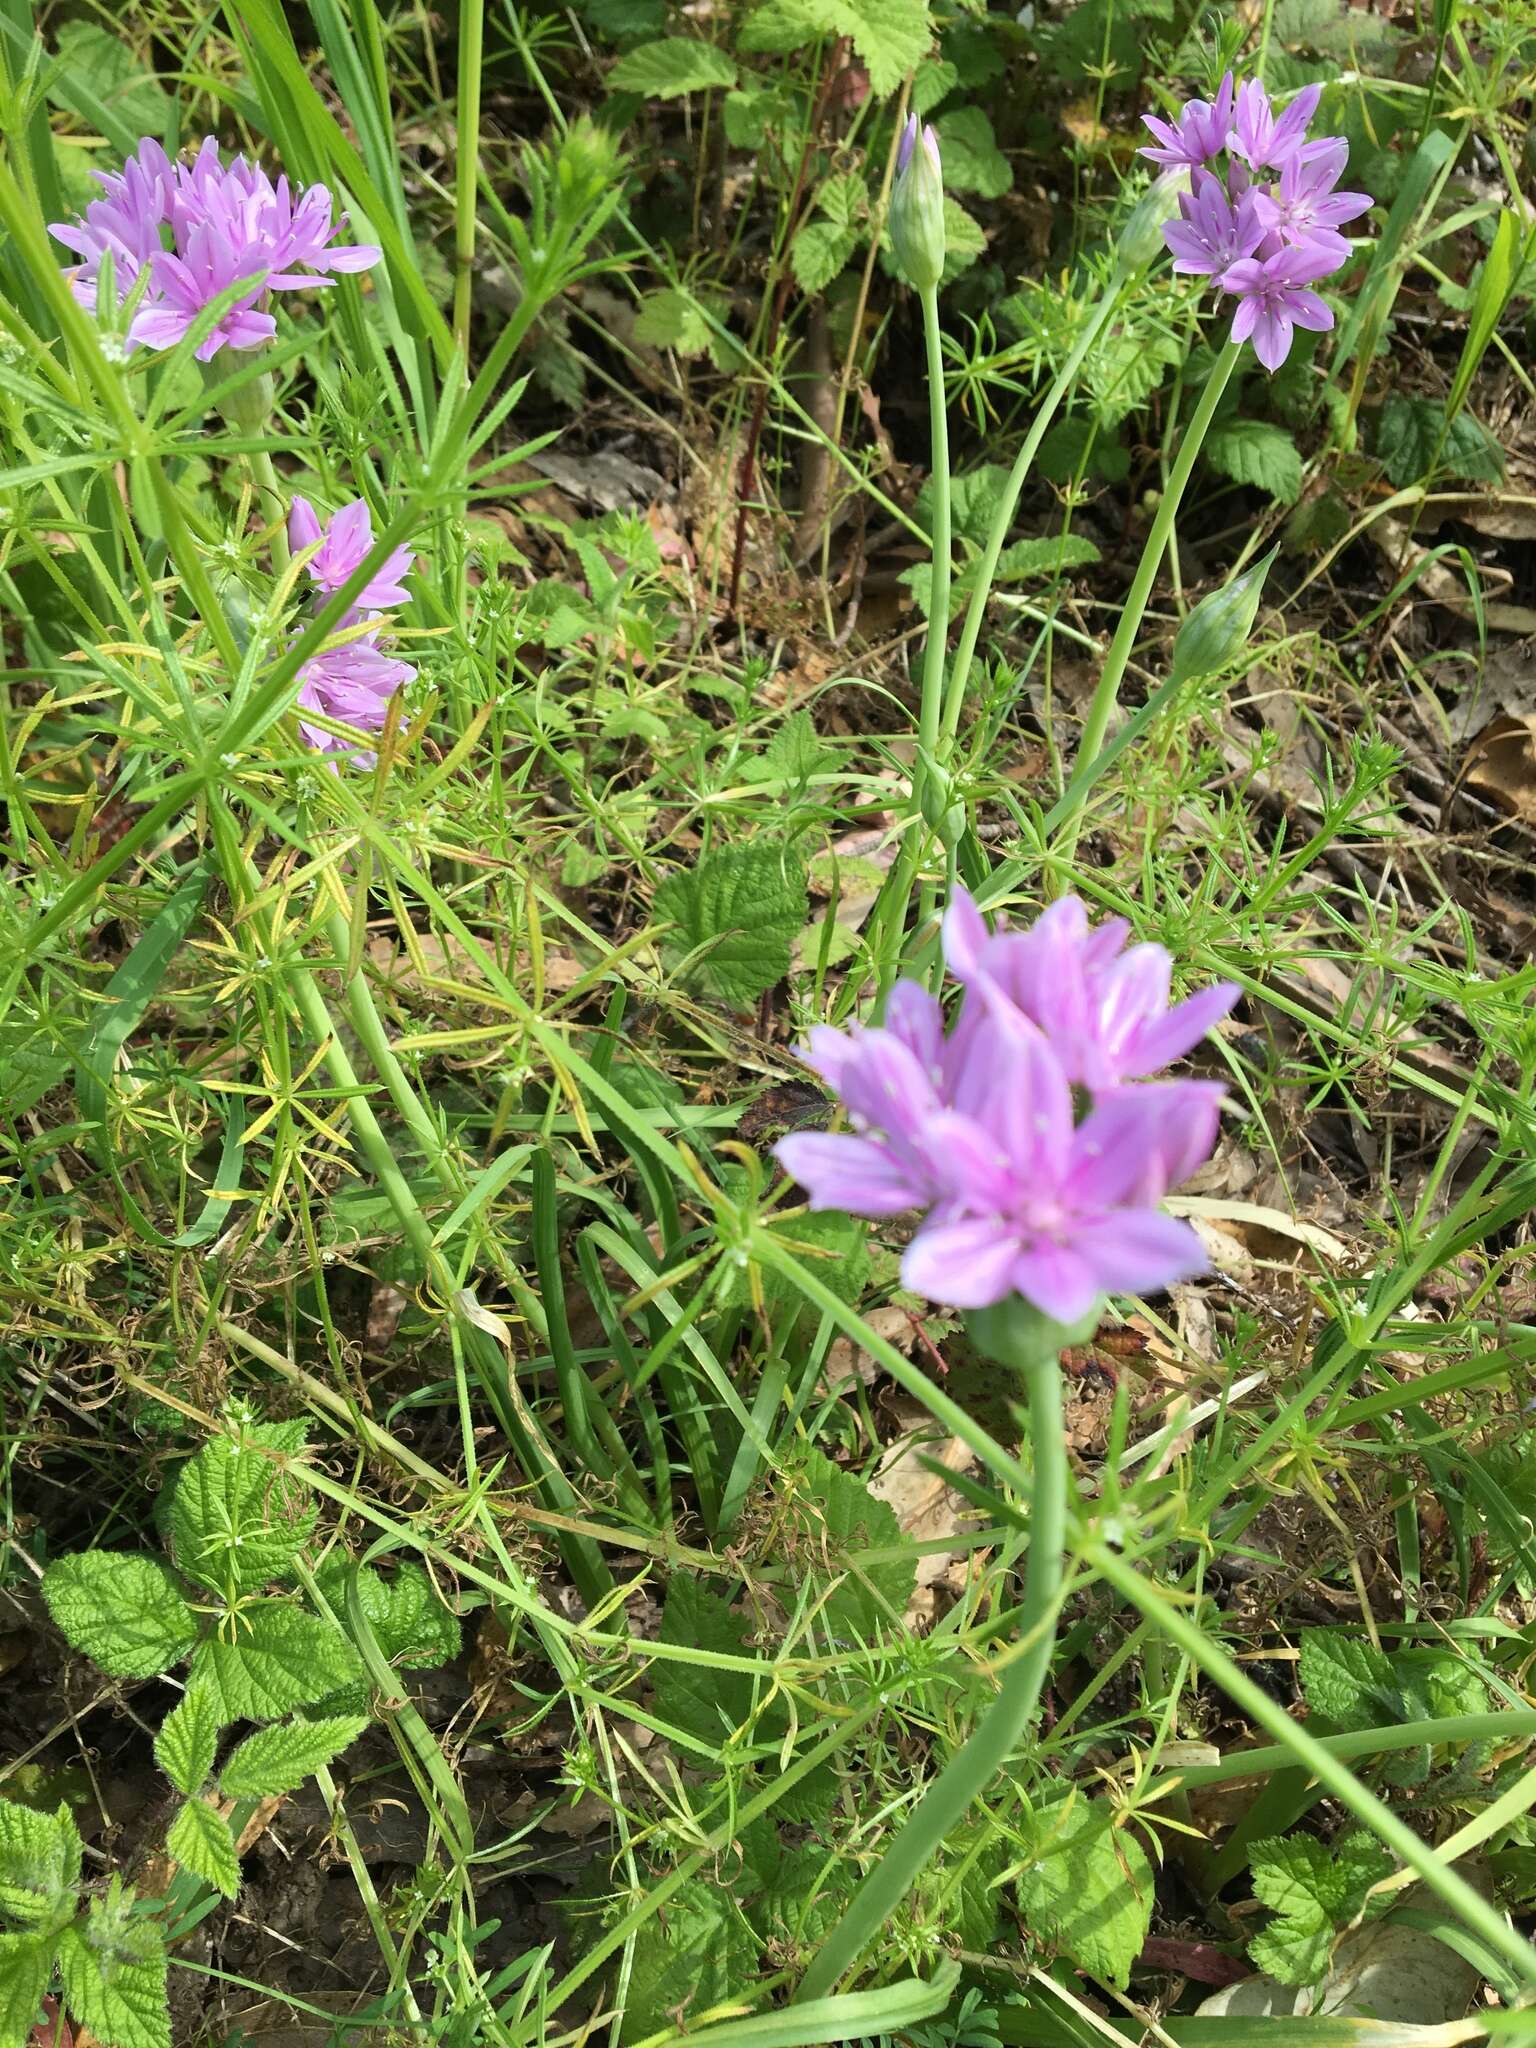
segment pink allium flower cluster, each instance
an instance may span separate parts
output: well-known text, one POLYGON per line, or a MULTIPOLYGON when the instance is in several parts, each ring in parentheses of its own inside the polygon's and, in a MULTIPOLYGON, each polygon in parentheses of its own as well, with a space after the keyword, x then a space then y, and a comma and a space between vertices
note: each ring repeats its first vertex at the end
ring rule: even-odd
POLYGON ((1179 200, 1180 219, 1169 221, 1162 231, 1178 272, 1210 277, 1221 291, 1237 298, 1232 338, 1252 341, 1257 358, 1272 372, 1287 359, 1297 326, 1323 332, 1333 327, 1333 314, 1311 286, 1346 263, 1351 250, 1340 229, 1370 208, 1369 195, 1335 189, 1347 163, 1348 143, 1338 136, 1308 137, 1307 130, 1321 94, 1317 85, 1307 87, 1277 116, 1261 83, 1249 79, 1238 89, 1228 72, 1212 102, 1188 101, 1174 122, 1143 116, 1156 141, 1139 152, 1167 170, 1188 173, 1190 188, 1179 200))
MULTIPOLYGON (((394 692, 415 678, 415 667, 386 653, 380 610, 409 600, 400 579, 412 568, 413 552, 403 548, 392 552, 346 613, 337 632, 353 632, 351 637, 326 647, 300 668, 299 709, 315 711, 365 733, 383 730, 394 692)), ((307 499, 293 497, 287 534, 294 552, 315 549, 305 567, 322 605, 361 565, 373 545, 373 529, 367 505, 361 498, 343 507, 323 524, 307 499)), ((301 731, 308 742, 325 753, 346 755, 365 766, 374 759, 300 716, 301 731)))
POLYGON ((371 268, 382 252, 372 245, 334 245, 347 217, 336 215, 330 191, 320 184, 295 192, 284 175, 275 182, 241 155, 222 166, 217 141, 209 136, 190 165, 170 160, 159 143, 147 137, 119 173, 96 172, 104 194, 88 204, 80 221, 52 225, 51 234, 81 259, 71 282, 77 300, 93 311, 103 262, 109 259, 116 296, 121 303, 147 269, 149 283, 129 326, 127 344, 167 347, 178 343, 212 301, 239 283, 250 283, 195 351, 205 361, 227 346, 239 350, 261 347, 276 335, 275 321, 265 307, 267 293, 329 282, 334 274, 371 268))
POLYGON ((1017 1294, 1060 1324, 1078 1323, 1105 1294, 1154 1292, 1205 1268, 1196 1233, 1157 1205, 1212 1152, 1223 1091, 1220 1083, 1147 1079, 1196 1044, 1235 1001, 1236 987, 1221 985, 1170 1008, 1171 957, 1157 945, 1126 946, 1129 926, 1117 919, 1093 928, 1079 899, 1060 899, 1026 930, 989 932, 970 896, 958 889, 944 921, 945 959, 966 993, 948 1033, 939 1001, 911 981, 896 985, 880 1027, 814 1028, 803 1056, 846 1106, 853 1129, 845 1134, 791 1134, 775 1148, 780 1164, 807 1189, 811 1205, 878 1219, 916 1208, 928 1211, 903 1258, 903 1282, 915 1291, 962 1309, 983 1308, 1017 1294))

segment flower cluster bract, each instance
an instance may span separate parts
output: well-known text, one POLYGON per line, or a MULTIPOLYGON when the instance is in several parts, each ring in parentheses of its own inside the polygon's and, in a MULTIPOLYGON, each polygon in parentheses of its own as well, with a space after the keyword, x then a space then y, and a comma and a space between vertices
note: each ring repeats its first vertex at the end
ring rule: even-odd
MULTIPOLYGON (((379 732, 385 724, 394 691, 415 678, 415 667, 386 653, 380 610, 409 600, 400 580, 410 569, 415 556, 403 547, 391 553, 345 614, 336 640, 300 668, 299 708, 312 710, 364 732, 379 732)), ((307 499, 295 495, 290 508, 289 541, 295 552, 313 548, 305 568, 322 604, 359 568, 374 543, 369 508, 361 498, 343 507, 323 524, 307 499)), ((304 739, 323 752, 347 755, 365 766, 372 759, 301 716, 304 739)))
POLYGON ((334 246, 347 217, 336 216, 330 191, 321 184, 294 191, 285 175, 273 183, 265 171, 238 155, 222 166, 217 139, 209 136, 191 164, 172 161, 158 142, 146 137, 119 173, 95 172, 104 194, 88 204, 79 222, 52 224, 50 233, 81 259, 71 278, 76 298, 95 311, 99 276, 109 266, 117 301, 125 299, 147 270, 146 286, 128 327, 127 344, 166 348, 181 340, 206 308, 235 285, 247 285, 195 351, 205 361, 224 348, 258 348, 275 337, 275 320, 264 308, 266 294, 329 282, 332 274, 365 270, 379 261, 381 250, 368 244, 334 246))
POLYGON ((1196 1233, 1158 1208, 1163 1196, 1210 1156, 1224 1090, 1219 1083, 1147 1079, 1196 1044, 1235 1001, 1236 987, 1222 984, 1170 1008, 1171 956, 1157 944, 1133 945, 1123 919, 1092 927, 1078 898, 1060 899, 1026 930, 989 932, 971 898, 957 889, 944 922, 944 954, 965 995, 948 1032, 939 1001, 911 981, 895 986, 881 1027, 814 1028, 804 1056, 850 1113, 851 1133, 790 1135, 775 1148, 779 1162, 808 1192, 811 1205, 879 1219, 917 1208, 928 1211, 902 1261, 905 1285, 936 1300, 965 1309, 986 1307, 1017 1293, 1060 1324, 1079 1322, 1109 1292, 1154 1292, 1205 1267, 1196 1233))
POLYGON ((1369 195, 1335 189, 1347 163, 1348 145, 1340 136, 1308 137, 1307 129, 1321 95, 1319 86, 1308 86, 1277 116, 1262 84, 1252 79, 1237 88, 1228 72, 1212 102, 1188 101, 1172 124, 1149 114, 1142 119, 1157 140, 1139 152, 1169 171, 1187 172, 1191 187, 1179 200, 1180 219, 1167 222, 1162 231, 1178 272, 1209 277, 1223 293, 1237 297, 1232 338, 1251 341, 1259 360, 1273 372, 1287 359, 1297 326, 1321 332, 1333 327, 1333 313, 1311 286, 1346 263, 1351 247, 1339 230, 1371 207, 1369 195))

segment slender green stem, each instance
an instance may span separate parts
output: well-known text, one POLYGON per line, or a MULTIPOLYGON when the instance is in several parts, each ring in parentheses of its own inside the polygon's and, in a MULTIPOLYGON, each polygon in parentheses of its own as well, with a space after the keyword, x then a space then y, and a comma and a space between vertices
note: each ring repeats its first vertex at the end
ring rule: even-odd
POLYGON ((253 482, 256 488, 264 522, 270 525, 270 550, 274 569, 279 576, 287 569, 291 558, 287 532, 287 500, 280 484, 270 451, 262 449, 250 453, 249 460, 253 482))
POLYGON ((1124 273, 1117 269, 1070 353, 1038 407, 1006 483, 978 569, 961 636, 949 671, 941 729, 941 740, 951 743, 957 731, 968 677, 996 571, 1010 529, 1019 498, 1040 445, 1066 395, 1074 383, 1089 352, 1118 305, 1125 283, 1124 273))
POLYGON ((1027 1388, 1034 1470, 1029 1552, 1020 1622, 1020 1651, 1006 1669, 998 1694, 978 1726, 932 1782, 817 1954, 797 1993, 798 2003, 826 1997, 857 1961, 949 1836, 1019 1743, 1028 1728, 1051 1663, 1062 1579, 1067 1497, 1059 1363, 1050 1355, 1021 1362, 1027 1388))
POLYGON ((944 671, 952 572, 951 504, 948 438, 937 286, 921 292, 930 419, 932 512, 930 531, 931 571, 928 616, 919 708, 918 755, 912 771, 912 817, 881 896, 877 1002, 882 1002, 898 972, 911 893, 926 841, 932 808, 928 800, 932 766, 937 764, 944 693, 944 671))
POLYGON ((454 343, 467 370, 472 280, 477 221, 476 209, 484 22, 484 0, 461 0, 459 23, 457 150, 455 189, 455 275, 453 327, 454 343))
POLYGON ((1290 1765, 1304 1767, 1319 1784, 1363 1823, 1505 1962, 1522 1983, 1536 1988, 1536 1951, 1480 1893, 1456 1873, 1439 1853, 1362 1784, 1332 1748, 1324 1745, 1253 1681, 1184 1610, 1161 1595, 1122 1557, 1102 1546, 1094 1546, 1084 1560, 1225 1691, 1237 1707, 1285 1747, 1290 1765))
MULTIPOLYGON (((931 757, 935 757, 939 742, 952 569, 951 501, 947 420, 937 286, 921 293, 925 342, 930 421, 932 513, 930 602, 920 704, 919 745, 931 757)), ((921 759, 914 780, 919 789, 926 773, 921 759)))
MULTIPOLYGON (((1190 425, 1183 437, 1088 711, 1073 778, 1084 796, 1090 784, 1086 772, 1102 750, 1124 676, 1136 642, 1154 582, 1172 534, 1183 495, 1205 437, 1240 356, 1243 344, 1229 340, 1208 380, 1190 425)), ((1069 861, 1075 851, 1082 800, 1061 820, 1058 853, 1069 861)))

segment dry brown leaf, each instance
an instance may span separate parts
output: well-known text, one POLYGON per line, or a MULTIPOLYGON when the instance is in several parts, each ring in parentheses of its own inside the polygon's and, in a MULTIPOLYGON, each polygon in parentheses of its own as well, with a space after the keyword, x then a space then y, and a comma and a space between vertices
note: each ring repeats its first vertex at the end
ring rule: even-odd
POLYGON ((1462 776, 1465 786, 1487 796, 1523 824, 1536 824, 1536 716, 1499 713, 1473 741, 1462 776))
MULTIPOLYGON (((975 1455, 962 1440, 953 1436, 941 1442, 930 1436, 912 1435, 890 1445, 870 1486, 870 1494, 890 1505, 904 1534, 919 1542, 953 1537, 962 1529, 970 1512, 967 1502, 923 1461, 931 1460, 950 1472, 965 1473, 975 1467, 975 1455)), ((934 1551, 918 1558, 916 1584, 921 1590, 945 1575, 956 1551, 934 1551)))

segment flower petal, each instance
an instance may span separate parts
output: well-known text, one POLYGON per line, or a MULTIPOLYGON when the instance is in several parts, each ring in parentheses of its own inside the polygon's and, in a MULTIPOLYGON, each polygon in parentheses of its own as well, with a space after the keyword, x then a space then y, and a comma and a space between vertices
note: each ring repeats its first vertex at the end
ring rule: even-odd
POLYGON ((848 1134, 798 1133, 784 1138, 774 1148, 775 1156, 787 1174, 806 1189, 812 1209, 841 1209, 870 1219, 891 1216, 921 1205, 930 1192, 910 1177, 900 1163, 877 1141, 848 1134))
POLYGON ((1012 1290, 1019 1249, 1017 1229, 998 1217, 925 1223, 903 1256, 901 1273, 904 1286, 937 1302, 961 1308, 986 1307, 1006 1297, 1012 1290))

